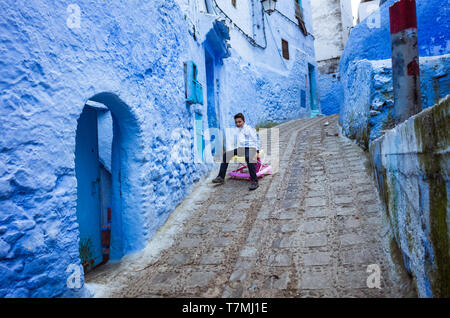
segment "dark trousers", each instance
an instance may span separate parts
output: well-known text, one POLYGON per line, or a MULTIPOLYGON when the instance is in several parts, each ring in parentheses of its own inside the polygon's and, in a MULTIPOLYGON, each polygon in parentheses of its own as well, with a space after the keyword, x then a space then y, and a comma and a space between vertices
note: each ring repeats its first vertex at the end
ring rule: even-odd
POLYGON ((233 150, 224 153, 223 157, 223 161, 220 168, 219 176, 224 178, 227 170, 229 161, 231 160, 233 156, 237 155, 238 156, 245 156, 245 159, 248 166, 249 174, 250 172, 250 177, 253 182, 257 180, 256 169, 255 165, 256 161, 255 157, 256 155, 256 148, 240 147, 233 150))

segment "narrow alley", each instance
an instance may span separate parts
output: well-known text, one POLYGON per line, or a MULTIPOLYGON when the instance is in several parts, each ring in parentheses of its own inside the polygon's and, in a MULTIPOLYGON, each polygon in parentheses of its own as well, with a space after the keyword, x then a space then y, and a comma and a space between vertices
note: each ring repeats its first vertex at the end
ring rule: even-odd
POLYGON ((287 298, 290 305, 303 298, 450 298, 450 11, 450 1, 426 0, 177 0, 125 1, 5 0, 0 2, 0 298, 146 298, 145 303, 165 303, 166 299, 202 298, 224 303, 233 298, 287 298))
POLYGON ((280 132, 280 168, 278 173, 261 179, 259 190, 248 192, 248 182, 228 179, 224 186, 215 186, 203 182, 174 212, 157 233, 147 248, 116 263, 110 263, 86 275, 86 284, 95 291, 95 297, 416 297, 415 291, 409 278, 401 264, 400 254, 395 253, 395 248, 367 159, 363 151, 349 140, 339 135, 337 122, 338 116, 295 120, 277 126, 280 132), (381 276, 380 288, 368 288, 369 265, 379 267, 381 276), (165 246, 157 246, 163 242, 165 246))

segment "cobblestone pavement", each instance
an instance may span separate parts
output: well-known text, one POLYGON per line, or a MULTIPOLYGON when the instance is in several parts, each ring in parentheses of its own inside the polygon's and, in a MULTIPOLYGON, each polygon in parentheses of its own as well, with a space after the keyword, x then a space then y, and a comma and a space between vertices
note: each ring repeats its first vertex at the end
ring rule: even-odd
POLYGON ((196 200, 184 212, 187 216, 170 243, 146 263, 136 267, 131 264, 111 265, 87 275, 86 282, 104 288, 101 296, 118 297, 404 297, 415 296, 411 283, 398 258, 365 154, 360 148, 338 134, 337 116, 297 120, 280 125, 280 165, 278 173, 260 180, 260 188, 252 192, 248 191, 249 182, 229 179, 223 186, 208 186, 206 195, 196 200), (381 288, 368 288, 366 281, 370 274, 366 268, 375 263, 381 270, 381 288))

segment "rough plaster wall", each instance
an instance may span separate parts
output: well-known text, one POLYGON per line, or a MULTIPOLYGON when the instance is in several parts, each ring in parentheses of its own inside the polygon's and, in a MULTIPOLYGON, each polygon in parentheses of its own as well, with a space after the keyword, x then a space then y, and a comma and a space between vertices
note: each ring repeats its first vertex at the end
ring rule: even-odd
POLYGON ((348 71, 341 79, 344 92, 344 102, 340 110, 340 117, 339 121, 342 127, 344 135, 363 143, 366 139, 367 128, 370 109, 370 105, 373 88, 373 84, 372 80, 373 76, 372 66, 369 60, 361 60, 349 66, 348 71))
POLYGON ((343 102, 344 97, 343 88, 341 83, 339 79, 339 73, 335 73, 333 74, 319 74, 317 81, 318 87, 320 94, 320 101, 322 113, 327 116, 340 113, 340 108, 343 102))
MULTIPOLYGON (((252 27, 253 22, 251 18, 252 10, 252 6, 251 2, 255 0, 246 0, 236 1, 236 9, 232 4, 232 0, 215 0, 218 6, 234 21, 235 21, 244 32, 252 36, 253 34, 253 25, 252 27)), ((260 3, 257 4, 260 5, 260 3)))
MULTIPOLYGON (((272 41, 276 45, 278 53, 268 49, 265 64, 270 65, 273 59, 281 55, 281 37, 289 42, 289 49, 293 56, 289 61, 284 61, 284 63, 289 70, 289 66, 294 64, 295 57, 294 48, 304 52, 307 56, 307 61, 315 64, 314 58, 315 54, 314 47, 314 41, 311 35, 304 36, 297 24, 297 20, 294 18, 289 20, 278 14, 274 13, 270 16, 266 15, 266 19, 267 39, 269 43, 272 41)), ((304 8, 305 20, 309 11, 304 8)), ((313 27, 305 22, 307 29, 309 30, 313 27)), ((284 14, 287 15, 289 11, 285 11, 284 14)))
MULTIPOLYGON (((379 137, 384 130, 392 128, 390 116, 393 111, 393 92, 391 60, 370 61, 362 60, 352 65, 342 79, 344 94, 344 101, 340 121, 344 133, 348 136, 355 139, 367 148, 368 143, 379 137), (367 74, 362 78, 360 74, 367 74)), ((431 106, 450 93, 450 55, 420 58, 422 105, 423 109, 431 106)))
MULTIPOLYGON (((341 58, 340 65, 340 69, 341 75, 347 72, 348 68, 357 61, 362 59, 373 60, 391 59, 391 47, 389 15, 389 6, 393 4, 396 0, 388 0, 375 12, 360 24, 353 28, 346 46, 341 58), (379 21, 379 26, 375 23, 368 23, 368 21, 379 21), (375 17, 379 17, 379 19, 371 19, 375 17)), ((450 53, 450 24, 445 22, 450 20, 450 10, 442 7, 442 1, 438 0, 417 0, 418 34, 420 56, 436 56, 450 53)))
MULTIPOLYGON (((358 139, 360 143, 367 146, 367 142, 379 136, 382 130, 382 122, 386 120, 392 101, 392 87, 389 66, 373 62, 371 67, 368 61, 385 60, 391 58, 389 22, 389 6, 393 4, 394 0, 388 0, 380 8, 352 30, 351 34, 341 58, 339 69, 344 89, 344 107, 341 111, 340 121, 345 133, 358 139), (372 83, 359 83, 352 80, 353 74, 357 68, 365 68, 368 73, 372 67, 376 70, 373 75, 372 83), (354 91, 358 91, 363 86, 373 87, 373 93, 366 96, 354 96, 354 91), (372 105, 373 109, 369 110, 371 118, 368 120, 366 115, 360 116, 362 114, 370 115, 367 109, 367 104, 372 105), (349 123, 359 117, 353 129, 349 123), (366 134, 368 124, 371 131, 370 136, 366 134), (379 25, 372 23, 367 21, 376 21, 379 25), (363 97, 363 101, 358 100, 363 97)), ((438 21, 449 21, 449 10, 441 10, 441 2, 436 0, 429 1, 417 0, 419 48, 419 53, 421 57, 421 63, 428 60, 422 57, 438 56, 450 53, 450 25, 438 21)), ((443 60, 434 65, 425 63, 421 72, 422 99, 425 105, 430 106, 436 102, 436 95, 442 97, 450 90, 445 73, 448 58, 443 60), (437 86, 440 91, 436 91, 437 86)))
POLYGON ((183 53, 188 35, 181 13, 173 1, 117 1, 113 4, 94 1, 79 1, 82 15, 81 29, 69 29, 66 25, 66 9, 70 1, 2 1, 0 19, 1 49, 4 57, 1 62, 1 107, 0 120, 2 133, 0 137, 0 235, 1 296, 40 297, 72 295, 66 286, 68 264, 79 264, 76 213, 76 182, 74 168, 74 155, 77 120, 87 99, 101 92, 113 92, 129 105, 128 112, 137 119, 136 136, 142 147, 141 160, 134 163, 140 174, 136 180, 141 188, 144 201, 136 202, 145 222, 137 231, 149 239, 186 193, 193 182, 207 169, 192 162, 178 164, 168 153, 182 142, 182 135, 175 140, 171 132, 176 128, 186 128, 192 134, 192 113, 184 102, 183 53))
POLYGON ((348 40, 350 32, 353 26, 353 17, 352 4, 352 0, 342 0, 340 1, 341 11, 342 30, 343 34, 343 44, 345 48, 345 46, 348 40))
POLYGON ((449 297, 450 291, 450 257, 449 253, 450 227, 450 209, 448 204, 450 196, 450 155, 449 151, 450 139, 449 132, 450 96, 439 104, 427 109, 391 130, 371 144, 370 150, 378 184, 385 202, 396 240, 402 252, 406 268, 414 275, 420 297, 449 297))
POLYGON ((421 88, 423 109, 429 107, 437 103, 443 97, 450 93, 450 54, 442 56, 430 57, 424 57, 420 58, 421 66, 421 73, 420 76, 425 80, 421 80, 421 88))
MULTIPOLYGON (((269 16, 265 13, 264 24, 266 35, 265 40, 257 39, 257 43, 267 48, 263 49, 253 46, 249 42, 236 28, 230 25, 230 32, 231 58, 224 59, 219 74, 219 100, 222 122, 225 127, 234 126, 233 115, 242 111, 251 125, 261 124, 267 121, 280 121, 309 116, 309 90, 306 86, 305 77, 308 73, 308 63, 315 65, 313 40, 311 36, 304 37, 298 26, 275 12, 269 16), (281 38, 289 42, 290 59, 286 60, 282 57, 281 46, 281 38), (300 89, 305 90, 307 103, 306 107, 300 107, 300 89)), ((277 3, 277 9, 296 23, 294 1, 284 0, 277 3)), ((242 10, 238 13, 235 12, 233 22, 240 26, 246 26, 246 21, 251 20, 251 13, 246 10, 242 10)), ((312 29, 310 16, 311 12, 309 1, 304 1, 305 23, 308 29, 312 29)), ((262 24, 259 19, 255 17, 254 24, 262 24)), ((255 6, 261 6, 260 1, 255 1, 255 6)), ((237 11, 232 6, 231 12, 237 11)))
POLYGON ((313 13, 312 2, 316 0, 302 0, 303 10, 304 14, 304 18, 306 27, 309 32, 314 34, 313 18, 312 15, 313 13))
POLYGON ((339 72, 339 63, 340 57, 337 57, 335 58, 318 62, 318 68, 320 73, 322 74, 326 74, 331 75, 339 72))
POLYGON ((315 44, 316 57, 318 64, 320 74, 317 81, 318 85, 319 96, 322 112, 327 115, 339 113, 343 98, 342 86, 336 73, 339 72, 339 61, 353 23, 352 9, 350 0, 316 0, 312 2, 313 10, 312 14, 314 26, 315 44))
MULTIPOLYGON (((261 29, 264 28, 266 36, 258 35, 255 39, 258 44, 264 48, 251 45, 238 29, 229 23, 226 24, 230 27, 230 44, 239 56, 253 64, 266 68, 269 70, 287 75, 295 63, 295 59, 285 60, 282 57, 281 39, 283 38, 289 42, 289 48, 290 52, 294 57, 296 49, 303 51, 308 57, 307 62, 313 64, 317 64, 314 60, 314 39, 310 36, 304 36, 296 23, 294 2, 289 0, 284 0, 277 2, 277 9, 290 19, 290 21, 275 11, 270 15, 264 14, 264 22, 257 16, 253 22, 254 25, 261 25, 261 29)), ((244 11, 235 15, 233 22, 242 28, 251 18, 251 12, 244 11)), ((305 23, 308 30, 312 30, 311 11, 309 1, 303 1, 303 5, 305 17, 305 23)), ((262 6, 259 1, 254 0, 255 6, 262 6)))
POLYGON ((225 125, 231 128, 234 124, 233 115, 239 112, 243 112, 249 124, 253 126, 269 121, 281 122, 292 119, 304 117, 309 115, 309 103, 304 109, 300 105, 300 90, 305 88, 305 75, 307 72, 307 63, 305 63, 305 57, 302 53, 297 52, 294 66, 289 74, 285 76, 251 64, 242 59, 236 58, 229 58, 224 61, 224 68, 228 72, 221 72, 221 87, 226 87, 226 90, 221 92, 221 104, 226 106, 224 113, 225 125), (242 81, 236 81, 236 76, 242 77, 242 81))
POLYGON ((317 62, 318 61, 328 60, 333 58, 340 57, 344 48, 342 23, 340 1, 338 0, 314 0, 311 2, 312 8, 312 13, 313 25, 315 40, 315 49, 317 62))

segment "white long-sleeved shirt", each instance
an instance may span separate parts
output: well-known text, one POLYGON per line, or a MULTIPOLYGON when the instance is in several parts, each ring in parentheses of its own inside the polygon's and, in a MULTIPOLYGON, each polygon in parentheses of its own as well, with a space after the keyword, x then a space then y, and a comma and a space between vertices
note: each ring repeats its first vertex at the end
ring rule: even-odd
POLYGON ((238 129, 238 134, 237 139, 238 143, 237 147, 243 147, 256 148, 259 152, 260 148, 260 140, 258 135, 255 129, 245 123, 244 123, 243 127, 238 129))

